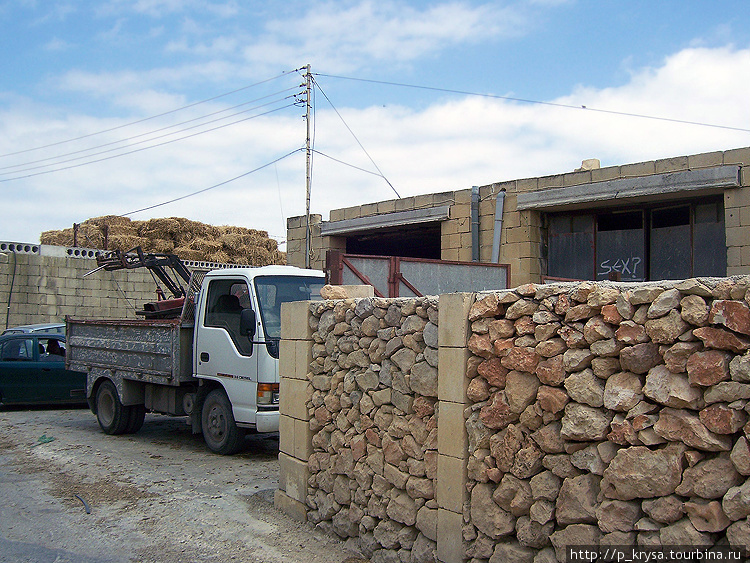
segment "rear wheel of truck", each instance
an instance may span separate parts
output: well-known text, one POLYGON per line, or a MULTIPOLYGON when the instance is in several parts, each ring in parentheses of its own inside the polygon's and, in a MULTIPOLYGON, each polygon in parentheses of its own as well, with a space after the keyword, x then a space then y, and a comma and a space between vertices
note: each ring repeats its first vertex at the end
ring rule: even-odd
POLYGON ((238 428, 234 419, 230 402, 223 389, 215 389, 208 394, 203 404, 201 420, 204 439, 207 445, 213 452, 224 455, 230 455, 236 453, 243 447, 245 435, 244 429, 238 428))
POLYGON ((135 433, 139 431, 143 425, 145 419, 146 409, 144 405, 134 405, 127 408, 129 412, 127 425, 124 433, 135 433))
POLYGON ((106 433, 112 435, 120 434, 124 433, 128 425, 130 412, 121 402, 114 384, 110 381, 106 380, 99 386, 96 396, 97 418, 101 429, 106 433))

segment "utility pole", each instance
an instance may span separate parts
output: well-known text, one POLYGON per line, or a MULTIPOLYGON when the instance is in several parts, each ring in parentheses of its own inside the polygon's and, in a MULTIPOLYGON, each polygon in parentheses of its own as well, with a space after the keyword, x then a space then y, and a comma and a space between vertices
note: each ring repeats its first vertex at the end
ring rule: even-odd
POLYGON ((311 67, 308 63, 306 67, 305 81, 306 93, 306 216, 305 253, 305 268, 310 268, 311 264, 311 236, 310 213, 312 153, 311 139, 312 81, 311 67))

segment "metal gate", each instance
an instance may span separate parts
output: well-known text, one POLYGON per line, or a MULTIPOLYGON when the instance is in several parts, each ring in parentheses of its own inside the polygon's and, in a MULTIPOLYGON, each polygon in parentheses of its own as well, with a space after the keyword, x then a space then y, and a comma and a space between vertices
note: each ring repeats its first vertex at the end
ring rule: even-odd
POLYGON ((347 254, 337 251, 328 251, 326 258, 326 271, 329 283, 336 285, 370 285, 374 287, 375 295, 379 297, 417 297, 459 292, 473 292, 487 290, 508 289, 510 281, 510 265, 504 264, 435 260, 387 256, 375 256, 347 254))

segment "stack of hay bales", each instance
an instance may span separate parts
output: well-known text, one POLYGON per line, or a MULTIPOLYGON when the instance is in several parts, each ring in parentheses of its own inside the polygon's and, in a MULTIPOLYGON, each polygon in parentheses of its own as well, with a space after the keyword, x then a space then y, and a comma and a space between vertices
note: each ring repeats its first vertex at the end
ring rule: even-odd
MULTIPOLYGON (((277 242, 269 238, 267 232, 235 226, 215 226, 176 217, 152 219, 145 221, 132 221, 127 217, 105 216, 86 220, 78 226, 77 245, 83 247, 126 251, 139 246, 146 252, 169 253, 175 254, 183 260, 203 261, 257 266, 286 263, 286 254, 278 250, 277 242)), ((42 244, 65 246, 73 246, 73 228, 43 232, 40 238, 42 244)))

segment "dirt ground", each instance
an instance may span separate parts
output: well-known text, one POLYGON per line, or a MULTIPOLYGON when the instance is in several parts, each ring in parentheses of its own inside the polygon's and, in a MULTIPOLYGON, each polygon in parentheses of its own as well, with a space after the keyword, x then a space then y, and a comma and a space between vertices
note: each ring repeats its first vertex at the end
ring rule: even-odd
POLYGON ((352 563, 365 561, 344 544, 274 509, 273 494, 278 482, 278 435, 251 435, 244 451, 232 457, 218 456, 208 451, 200 436, 192 436, 183 419, 148 414, 142 431, 132 436, 108 436, 100 431, 95 416, 86 409, 0 409, 0 562, 99 563, 150 562, 167 563, 198 562, 253 562, 352 563))

